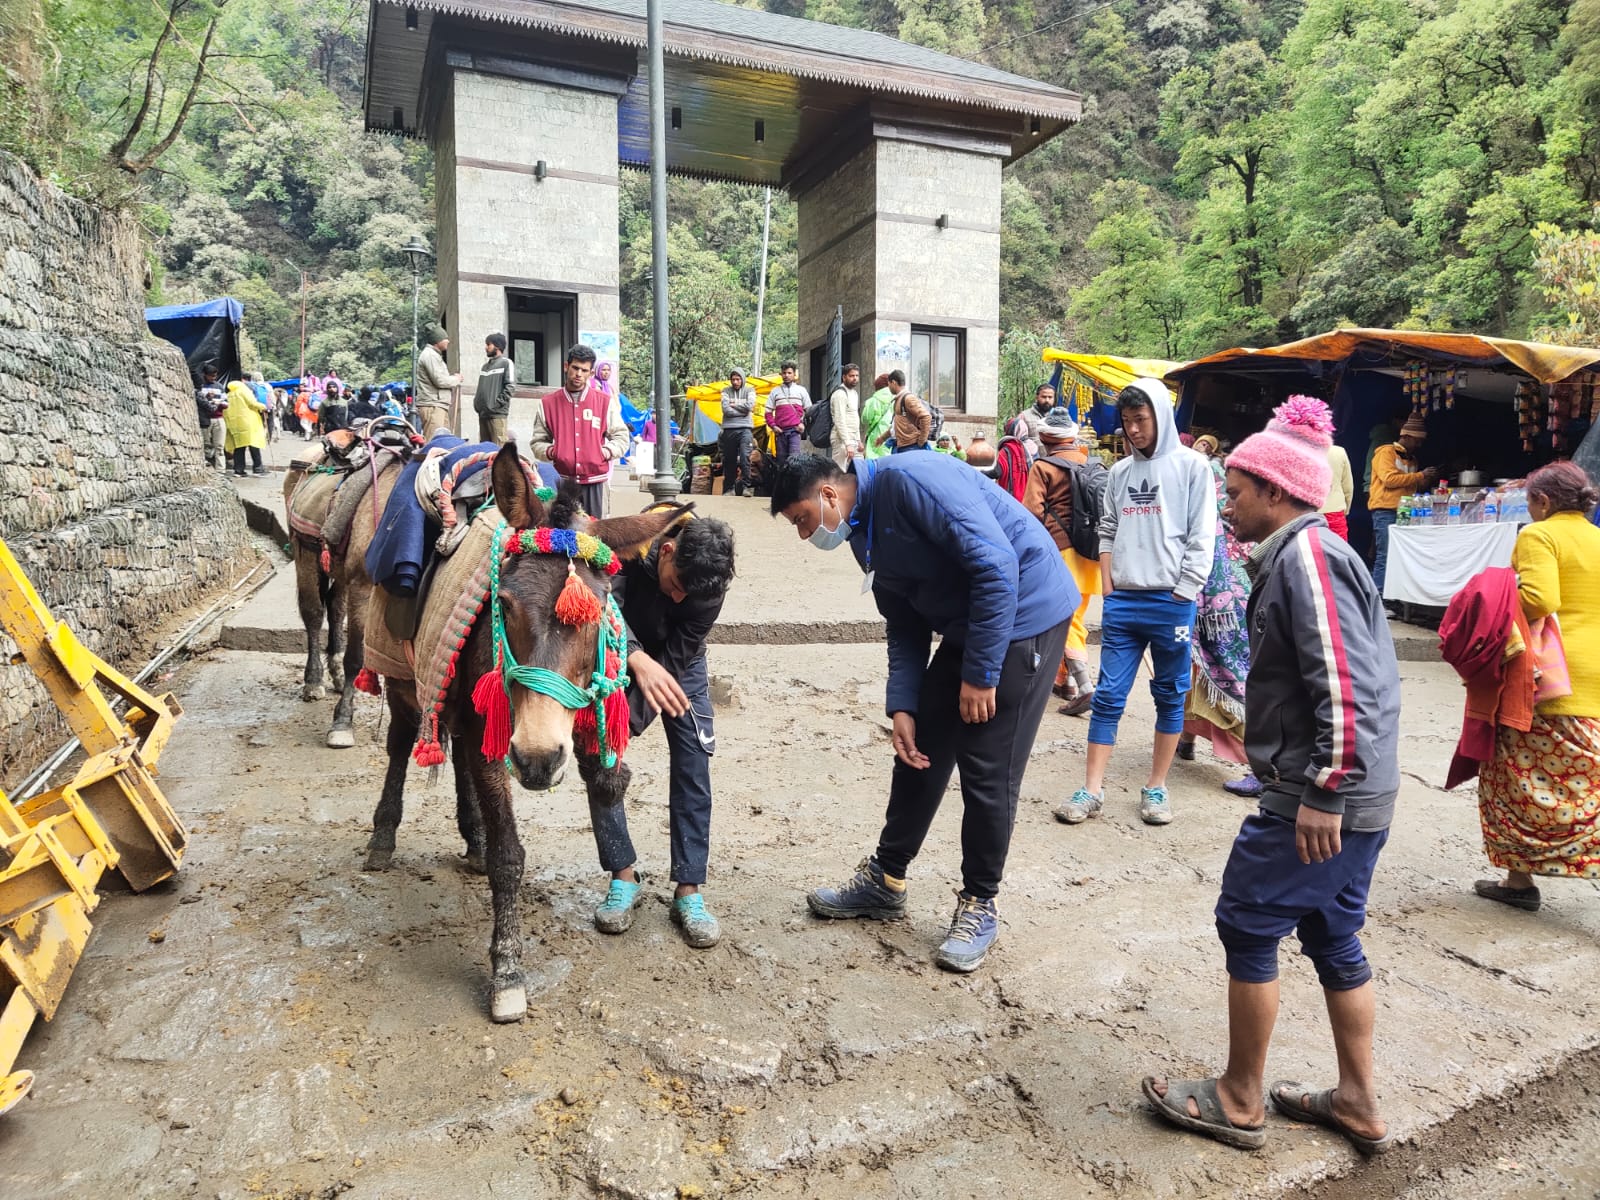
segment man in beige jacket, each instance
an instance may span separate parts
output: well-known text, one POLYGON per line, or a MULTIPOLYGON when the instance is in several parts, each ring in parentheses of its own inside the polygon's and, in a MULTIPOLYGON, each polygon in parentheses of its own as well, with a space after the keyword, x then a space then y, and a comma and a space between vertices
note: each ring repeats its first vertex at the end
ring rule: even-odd
POLYGON ((443 356, 449 345, 449 336, 441 325, 429 325, 423 336, 427 341, 417 360, 417 379, 413 382, 416 408, 423 438, 427 440, 440 430, 454 431, 450 426, 451 393, 461 384, 460 376, 450 373, 443 356))

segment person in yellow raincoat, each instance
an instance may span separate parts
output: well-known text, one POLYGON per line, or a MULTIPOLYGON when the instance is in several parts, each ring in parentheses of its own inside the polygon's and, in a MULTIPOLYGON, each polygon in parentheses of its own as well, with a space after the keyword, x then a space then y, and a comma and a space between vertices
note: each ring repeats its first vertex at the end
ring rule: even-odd
POLYGON ((225 451, 231 458, 235 476, 246 476, 245 453, 247 448, 253 461, 253 472, 258 476, 267 474, 261 456, 266 444, 265 418, 266 408, 247 384, 237 380, 229 383, 227 390, 228 405, 224 415, 226 435, 225 451))

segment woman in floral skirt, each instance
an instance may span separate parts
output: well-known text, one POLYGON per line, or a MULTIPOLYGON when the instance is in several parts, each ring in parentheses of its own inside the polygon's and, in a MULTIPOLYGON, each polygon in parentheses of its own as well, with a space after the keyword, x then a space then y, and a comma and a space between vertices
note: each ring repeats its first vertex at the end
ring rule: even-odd
POLYGON ((1589 519, 1599 494, 1581 467, 1565 461, 1535 471, 1527 481, 1528 512, 1534 521, 1519 533, 1513 556, 1520 602, 1530 623, 1553 616, 1559 623, 1571 693, 1538 703, 1530 730, 1525 733, 1502 726, 1497 730, 1495 755, 1480 772, 1479 805, 1486 852, 1491 864, 1506 871, 1504 880, 1479 880, 1474 887, 1478 895, 1525 910, 1537 910, 1542 900, 1535 876, 1600 878, 1600 530, 1589 519))

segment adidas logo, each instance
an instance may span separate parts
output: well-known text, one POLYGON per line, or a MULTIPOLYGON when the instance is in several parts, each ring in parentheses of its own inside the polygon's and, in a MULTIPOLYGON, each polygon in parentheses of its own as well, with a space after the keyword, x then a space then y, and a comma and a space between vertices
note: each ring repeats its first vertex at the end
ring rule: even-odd
POLYGON ((1159 484, 1151 484, 1147 479, 1135 485, 1130 485, 1128 491, 1130 501, 1136 505, 1149 505, 1155 501, 1159 490, 1159 484))

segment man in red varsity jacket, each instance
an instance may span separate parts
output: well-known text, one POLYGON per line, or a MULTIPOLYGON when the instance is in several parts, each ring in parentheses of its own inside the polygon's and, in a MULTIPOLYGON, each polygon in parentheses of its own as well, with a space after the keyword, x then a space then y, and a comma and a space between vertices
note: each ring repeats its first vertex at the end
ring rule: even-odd
POLYGON ((561 478, 574 480, 582 487, 584 508, 593 518, 605 516, 605 488, 613 464, 626 454, 632 440, 616 394, 598 387, 591 379, 597 355, 588 345, 576 344, 567 351, 564 367, 564 386, 547 394, 534 412, 531 447, 535 460, 552 462, 561 478))

